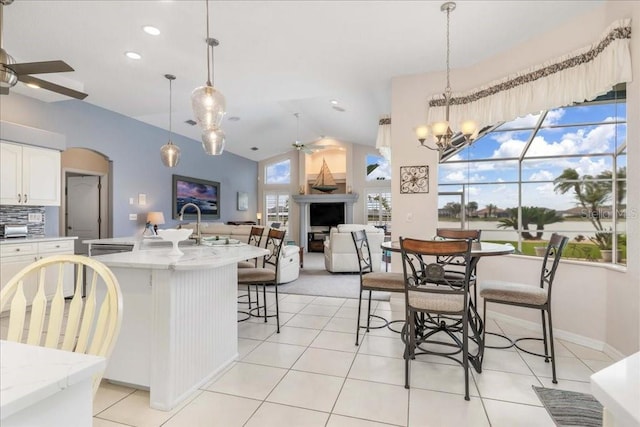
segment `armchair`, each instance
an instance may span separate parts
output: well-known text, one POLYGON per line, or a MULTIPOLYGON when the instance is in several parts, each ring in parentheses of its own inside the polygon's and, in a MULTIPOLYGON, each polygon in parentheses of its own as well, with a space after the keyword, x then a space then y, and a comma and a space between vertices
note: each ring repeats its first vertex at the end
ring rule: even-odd
POLYGON ((381 245, 384 240, 384 230, 375 227, 370 225, 354 224, 341 224, 336 227, 331 228, 329 237, 324 243, 324 248, 325 268, 330 272, 351 272, 356 273, 360 272, 360 267, 351 233, 353 231, 365 230, 371 251, 372 269, 374 272, 381 271, 382 252, 381 245))

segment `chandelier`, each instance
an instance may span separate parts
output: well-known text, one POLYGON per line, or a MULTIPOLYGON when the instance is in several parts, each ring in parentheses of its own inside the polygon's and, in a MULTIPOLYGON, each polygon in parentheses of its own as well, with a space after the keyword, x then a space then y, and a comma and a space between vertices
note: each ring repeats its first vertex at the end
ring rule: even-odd
POLYGON ((175 75, 168 74, 163 75, 169 82, 169 134, 168 143, 162 146, 160 151, 162 163, 167 167, 174 167, 178 164, 180 157, 181 151, 179 147, 173 143, 171 139, 172 129, 172 81, 176 79, 175 75))
POLYGON ((191 97, 192 108, 195 116, 196 121, 202 129, 202 142, 204 151, 210 155, 220 155, 224 151, 225 139, 224 133, 220 127, 223 117, 226 112, 226 104, 225 97, 212 85, 213 52, 213 48, 219 45, 219 41, 209 36, 209 2, 206 0, 207 62, 207 79, 206 84, 193 90, 191 97))
POLYGON ((462 123, 459 132, 454 132, 451 128, 450 121, 450 104, 452 96, 452 91, 450 85, 450 14, 456 7, 456 2, 446 2, 441 5, 441 11, 446 13, 447 17, 446 34, 446 41, 447 45, 446 54, 446 87, 443 96, 445 111, 445 121, 420 126, 415 130, 417 138, 421 146, 432 150, 436 150, 441 153, 451 147, 453 139, 461 136, 466 142, 470 142, 477 137, 477 127, 474 121, 466 121, 462 123), (429 146, 426 141, 430 133, 433 137, 436 147, 429 146))

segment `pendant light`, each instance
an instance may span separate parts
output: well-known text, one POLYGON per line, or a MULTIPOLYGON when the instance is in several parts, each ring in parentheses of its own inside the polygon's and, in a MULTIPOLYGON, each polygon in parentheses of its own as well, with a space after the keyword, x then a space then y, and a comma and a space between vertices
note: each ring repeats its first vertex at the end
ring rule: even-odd
POLYGON ((205 85, 194 89, 191 95, 192 108, 195 116, 196 121, 202 129, 202 138, 203 148, 207 154, 214 155, 222 154, 224 147, 224 134, 220 128, 221 122, 226 112, 226 104, 225 97, 212 85, 213 52, 213 48, 219 45, 218 40, 210 37, 209 30, 209 2, 206 0, 206 26, 207 36, 206 40, 207 48, 207 80, 205 85))
POLYGON ((180 148, 171 141, 172 127, 172 81, 177 78, 173 75, 169 74, 165 74, 164 77, 169 80, 169 89, 170 94, 169 99, 169 138, 168 143, 162 146, 160 151, 161 159, 164 165, 171 168, 176 166, 179 163, 181 151, 180 148))

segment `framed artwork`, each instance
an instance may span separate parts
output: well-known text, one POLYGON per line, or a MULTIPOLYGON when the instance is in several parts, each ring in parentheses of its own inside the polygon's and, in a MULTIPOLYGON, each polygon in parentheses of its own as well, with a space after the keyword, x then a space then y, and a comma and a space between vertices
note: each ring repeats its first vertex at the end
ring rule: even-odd
POLYGON ((400 190, 401 194, 408 194, 429 193, 429 166, 400 166, 400 190))
POLYGON ((201 218, 205 220, 214 220, 220 218, 220 183, 206 180, 177 175, 173 175, 172 178, 172 219, 179 219, 179 214, 183 207, 187 205, 184 211, 184 220, 196 219, 197 215, 197 210, 193 205, 197 205, 201 213, 201 218))
POLYGON ((245 192, 238 192, 237 195, 237 210, 240 211, 244 211, 248 210, 248 194, 245 192))

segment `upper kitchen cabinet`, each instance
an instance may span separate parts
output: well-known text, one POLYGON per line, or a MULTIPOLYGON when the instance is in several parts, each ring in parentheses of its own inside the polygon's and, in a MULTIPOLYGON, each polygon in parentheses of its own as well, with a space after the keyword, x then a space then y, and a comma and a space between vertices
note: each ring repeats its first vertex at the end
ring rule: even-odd
POLYGON ((1 175, 0 188, 0 204, 7 205, 59 206, 61 199, 60 183, 61 179, 61 162, 60 151, 10 143, 2 141, 0 145, 0 171, 1 175))

